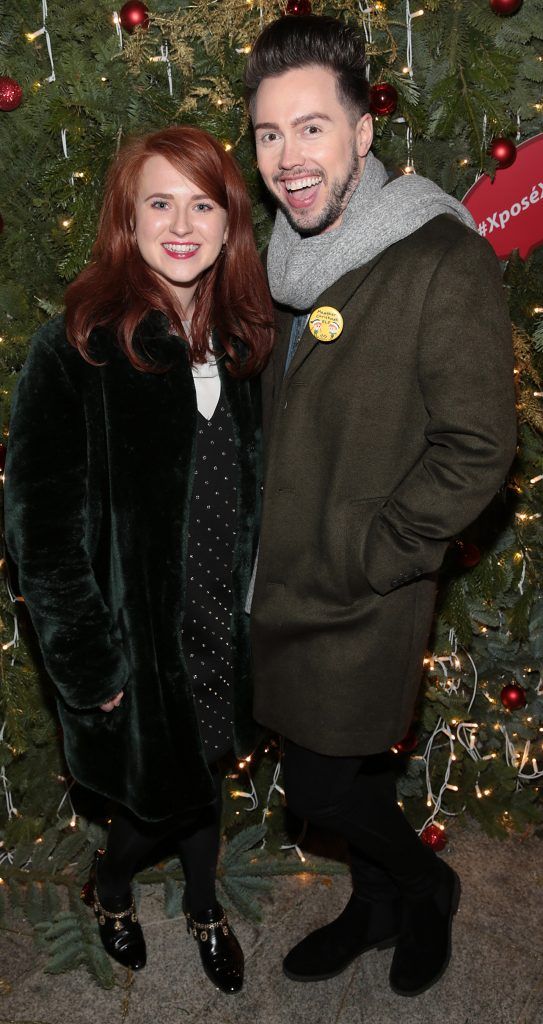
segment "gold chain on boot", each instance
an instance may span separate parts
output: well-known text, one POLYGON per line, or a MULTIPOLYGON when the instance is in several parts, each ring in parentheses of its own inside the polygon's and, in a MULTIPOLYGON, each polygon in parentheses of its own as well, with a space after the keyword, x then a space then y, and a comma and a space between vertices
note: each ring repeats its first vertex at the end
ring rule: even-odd
POLYGON ((229 928, 226 914, 223 914, 220 920, 207 923, 196 922, 189 913, 186 913, 187 921, 194 937, 202 942, 206 942, 209 937, 209 932, 214 930, 220 928, 226 937, 229 933, 229 928))
POLYGON ((96 888, 94 888, 94 899, 93 908, 97 916, 99 925, 103 926, 106 922, 106 918, 114 921, 114 930, 118 931, 122 930, 122 919, 130 915, 132 923, 136 923, 138 919, 136 910, 134 897, 132 896, 130 905, 126 910, 118 912, 112 912, 105 909, 102 905, 99 899, 96 888))

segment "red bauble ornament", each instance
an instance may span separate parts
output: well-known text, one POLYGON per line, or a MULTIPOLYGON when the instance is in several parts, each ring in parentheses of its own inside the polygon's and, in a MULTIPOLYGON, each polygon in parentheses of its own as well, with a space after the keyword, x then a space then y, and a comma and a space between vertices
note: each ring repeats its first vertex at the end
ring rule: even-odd
POLYGON ((119 17, 122 26, 127 32, 132 33, 136 28, 140 27, 146 29, 149 23, 148 10, 146 4, 137 0, 130 0, 122 6, 119 17))
POLYGON ((506 709, 511 711, 523 708, 527 702, 525 689, 517 683, 509 683, 502 688, 500 695, 501 702, 506 709))
POLYGON ((310 0, 288 0, 285 9, 285 15, 300 15, 298 16, 309 15, 312 13, 312 8, 310 0))
POLYGON ((7 76, 0 76, 0 111, 11 111, 17 108, 21 103, 23 96, 22 88, 16 80, 7 76))
POLYGON ((410 753, 415 750, 418 744, 418 736, 413 727, 410 727, 404 738, 400 741, 394 744, 393 749, 394 752, 403 754, 410 753))
POLYGON ((430 824, 421 832, 421 839, 435 851, 437 852, 441 851, 446 847, 448 840, 445 830, 434 824, 430 824))
POLYGON ((489 152, 492 157, 497 160, 499 169, 505 169, 509 167, 514 163, 517 154, 517 150, 513 141, 504 137, 497 137, 492 140, 489 148, 489 152))
POLYGON ((457 545, 457 559, 460 565, 466 568, 472 568, 481 562, 481 553, 479 548, 473 543, 460 541, 457 545))
POLYGON ((387 116, 392 114, 396 110, 398 98, 398 93, 394 86, 389 83, 379 83, 372 86, 370 90, 370 109, 372 113, 378 116, 387 116))
POLYGON ((499 15, 508 16, 515 14, 519 10, 522 5, 523 0, 489 0, 490 6, 495 13, 499 15))

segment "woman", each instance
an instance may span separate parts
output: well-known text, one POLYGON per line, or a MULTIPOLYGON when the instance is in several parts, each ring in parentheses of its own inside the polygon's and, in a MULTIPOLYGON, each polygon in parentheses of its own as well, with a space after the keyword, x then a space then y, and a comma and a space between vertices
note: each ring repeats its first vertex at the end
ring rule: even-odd
POLYGON ((145 945, 129 885, 134 872, 166 835, 174 836, 184 866, 186 923, 197 939, 206 973, 222 991, 239 991, 243 977, 243 955, 215 895, 221 781, 216 760, 233 747, 241 757, 254 747, 248 655, 248 627, 243 608, 254 556, 259 499, 257 375, 272 346, 272 311, 252 232, 249 200, 236 163, 209 134, 192 127, 174 127, 128 142, 110 168, 92 260, 66 292, 66 314, 38 330, 18 384, 12 419, 6 480, 7 540, 49 673, 55 682, 68 764, 77 781, 116 802, 106 851, 98 851, 83 898, 94 907, 104 947, 116 960, 137 970, 145 965, 145 945))

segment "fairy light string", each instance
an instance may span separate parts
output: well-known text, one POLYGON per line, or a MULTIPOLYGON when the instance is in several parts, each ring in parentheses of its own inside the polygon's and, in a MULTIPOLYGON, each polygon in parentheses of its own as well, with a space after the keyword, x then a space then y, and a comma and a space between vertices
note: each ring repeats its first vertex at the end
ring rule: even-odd
POLYGON ((231 792, 232 798, 244 798, 250 801, 250 805, 244 809, 248 811, 256 810, 259 804, 258 796, 250 770, 251 755, 249 755, 238 763, 238 769, 246 773, 250 788, 249 792, 242 790, 235 790, 231 792))
POLYGON ((122 28, 120 18, 118 12, 114 9, 112 16, 112 21, 114 26, 116 30, 119 43, 119 47, 122 52, 123 48, 123 39, 122 28))
MULTIPOLYGON (((3 644, 2 645, 2 651, 6 652, 13 647, 11 664, 14 665, 14 655, 15 651, 19 645, 20 640, 19 627, 16 611, 16 600, 15 596, 12 596, 11 587, 8 592, 11 601, 14 606, 13 613, 13 635, 11 640, 3 644)), ((2 738, 0 734, 0 739, 2 738)))
MULTIPOLYGON (((410 0, 406 0, 406 32, 407 36, 406 51, 406 62, 407 72, 412 81, 414 77, 413 68, 412 33, 412 22, 413 18, 410 7, 410 0)), ((407 122, 406 133, 407 160, 405 170, 406 173, 416 173, 413 161, 412 151, 413 143, 413 135, 411 126, 407 122)))
MULTIPOLYGON (((51 67, 51 73, 47 80, 48 84, 56 81, 56 74, 50 35, 46 24, 48 16, 48 9, 47 0, 42 0, 42 18, 43 22, 42 27, 34 32, 27 33, 26 37, 29 42, 33 42, 43 35, 45 39, 46 45, 51 67)), ((64 127, 61 131, 61 146, 65 159, 69 159, 67 144, 67 131, 64 127)), ((70 183, 74 185, 74 177, 72 173, 70 177, 70 183)))
MULTIPOLYGON (((19 815, 13 800, 10 782, 6 775, 5 766, 2 766, 0 770, 0 780, 2 785, 8 818, 8 820, 19 815)), ((7 724, 4 720, 0 733, 0 744, 7 744, 4 736, 7 724)), ((2 857, 0 861, 10 854, 6 852, 2 857)))
POLYGON ((32 42, 43 35, 45 40, 51 67, 51 73, 47 80, 50 83, 55 82, 56 76, 51 41, 49 33, 46 24, 48 15, 47 0, 42 0, 42 27, 34 32, 25 34, 28 42, 32 42))
POLYGON ((160 46, 160 55, 149 58, 151 63, 162 62, 166 64, 166 68, 169 91, 170 96, 173 96, 173 84, 171 63, 169 59, 168 43, 166 42, 160 46))
POLYGON ((72 778, 69 783, 66 780, 63 776, 59 776, 59 781, 63 782, 65 791, 59 804, 56 811, 57 819, 62 820, 64 816, 61 813, 64 804, 67 803, 70 811, 70 827, 75 828, 77 821, 77 817, 71 798, 71 794, 70 792, 74 784, 74 780, 72 778))
MULTIPOLYGON (((363 6, 362 0, 358 0, 358 4, 362 19, 362 25, 367 46, 371 46, 373 42, 372 8, 363 6)), ((367 80, 370 81, 370 61, 367 57, 365 70, 367 80)))
MULTIPOLYGON (((479 722, 453 719, 448 723, 440 716, 422 756, 418 758, 424 762, 427 795, 426 802, 431 812, 419 830, 419 834, 436 822, 437 815, 455 816, 462 813, 463 808, 456 812, 450 811, 442 804, 448 790, 457 792, 459 787, 450 782, 452 769, 457 758, 455 750, 455 743, 459 744, 468 756, 475 762, 486 762, 499 756, 495 750, 483 755, 478 748, 479 722), (431 762, 434 751, 444 746, 437 741, 443 736, 450 751, 439 791, 434 791, 431 774, 431 762)), ((452 628, 449 634, 450 653, 445 655, 433 655, 425 661, 432 668, 438 667, 442 676, 439 686, 449 695, 458 693, 461 685, 466 685, 467 675, 460 662, 459 651, 467 658, 473 678, 471 698, 467 707, 466 720, 472 710, 478 691, 479 681, 477 667, 471 654, 458 640, 452 628)), ((516 772, 516 791, 543 777, 543 771, 532 752, 533 740, 526 739, 523 750, 517 750, 505 724, 497 723, 495 727, 503 737, 505 763, 516 772)), ((477 799, 491 796, 491 787, 481 788, 479 772, 473 785, 477 799)), ((543 696, 543 678, 540 674, 537 694, 543 696)), ((483 694, 492 705, 496 701, 483 690, 483 694)), ((524 578, 523 572, 520 590, 524 578)))

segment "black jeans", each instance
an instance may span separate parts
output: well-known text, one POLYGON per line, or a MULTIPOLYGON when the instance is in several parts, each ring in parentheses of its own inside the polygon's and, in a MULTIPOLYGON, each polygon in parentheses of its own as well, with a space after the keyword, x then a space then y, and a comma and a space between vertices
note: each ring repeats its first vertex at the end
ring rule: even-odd
POLYGON ((434 889, 439 862, 434 852, 422 842, 405 817, 397 802, 395 779, 389 753, 365 757, 340 757, 320 755, 285 739, 284 773, 287 804, 296 815, 335 832, 349 842, 354 892, 360 897, 375 901, 394 899, 401 894, 424 896, 434 889))

